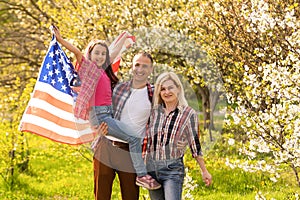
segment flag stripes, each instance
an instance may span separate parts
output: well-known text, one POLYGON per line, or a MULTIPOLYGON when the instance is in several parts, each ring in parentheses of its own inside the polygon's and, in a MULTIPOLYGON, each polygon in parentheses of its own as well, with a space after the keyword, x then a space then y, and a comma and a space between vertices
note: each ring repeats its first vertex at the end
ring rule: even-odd
POLYGON ((41 67, 40 73, 35 86, 32 96, 22 117, 19 129, 22 131, 30 132, 61 143, 72 144, 81 144, 93 141, 95 134, 91 128, 88 120, 84 120, 75 118, 73 111, 75 93, 72 90, 69 83, 73 76, 74 68, 65 54, 60 47, 55 38, 52 38, 48 52, 41 67))

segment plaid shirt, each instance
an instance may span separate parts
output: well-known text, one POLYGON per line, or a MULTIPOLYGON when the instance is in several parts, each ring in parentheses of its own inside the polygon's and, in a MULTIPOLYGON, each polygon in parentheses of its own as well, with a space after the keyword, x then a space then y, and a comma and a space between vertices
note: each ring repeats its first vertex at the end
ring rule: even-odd
POLYGON ((93 62, 83 57, 82 60, 80 67, 78 70, 78 74, 82 82, 81 88, 77 98, 74 110, 74 113, 75 117, 83 119, 88 119, 89 109, 90 105, 91 107, 91 98, 95 93, 96 86, 100 77, 102 73, 106 73, 103 69, 99 69, 93 62))
POLYGON ((147 149, 147 153, 155 160, 163 160, 176 159, 184 156, 185 149, 178 149, 177 146, 178 141, 188 142, 190 149, 192 153, 193 157, 195 157, 202 154, 201 147, 199 139, 199 129, 198 116, 195 110, 190 107, 186 106, 179 106, 167 116, 165 115, 162 104, 157 109, 153 109, 152 113, 150 117, 150 123, 146 133, 148 138, 147 149))
MULTIPOLYGON (((120 120, 121 114, 124 106, 127 100, 130 96, 132 91, 131 89, 132 81, 127 81, 129 82, 126 82, 119 84, 114 88, 112 102, 113 102, 114 116, 115 119, 120 120)), ((148 83, 146 84, 148 93, 149 101, 152 102, 153 90, 153 86, 148 83)))

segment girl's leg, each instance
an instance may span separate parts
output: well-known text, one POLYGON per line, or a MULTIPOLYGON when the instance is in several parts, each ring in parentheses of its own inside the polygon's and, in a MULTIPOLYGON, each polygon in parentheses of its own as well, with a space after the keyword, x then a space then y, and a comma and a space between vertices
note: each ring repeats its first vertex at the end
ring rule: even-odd
POLYGON ((92 119, 94 118, 93 112, 90 113, 91 123, 92 125, 94 120, 95 121, 99 120, 99 124, 103 122, 107 123, 108 127, 108 135, 114 136, 120 139, 124 140, 129 143, 130 154, 137 176, 136 183, 148 189, 156 189, 160 187, 160 184, 156 182, 153 178, 147 175, 147 171, 142 156, 142 137, 133 132, 127 125, 119 121, 112 118, 112 110, 110 106, 100 106, 94 108, 96 109, 91 111, 96 111, 96 120, 92 119))
POLYGON ((115 120, 112 118, 105 118, 104 121, 108 126, 108 135, 110 135, 116 137, 125 141, 129 143, 129 147, 131 158, 133 162, 134 167, 138 176, 143 176, 147 174, 146 167, 143 160, 142 155, 142 139, 138 137, 131 136, 124 132, 121 127, 119 121, 115 120))
POLYGON ((131 128, 125 123, 115 119, 112 116, 112 107, 110 106, 94 106, 90 112, 90 119, 89 119, 92 126, 95 126, 101 124, 101 122, 104 122, 108 124, 109 130, 109 135, 111 135, 119 138, 126 141, 129 140, 130 142, 130 138, 133 137, 139 138, 143 138, 145 136, 140 135, 137 133, 131 130, 131 128))
POLYGON ((98 107, 93 107, 92 111, 90 113, 90 121, 92 125, 96 125, 102 123, 100 122, 104 122, 107 123, 108 127, 108 135, 110 135, 116 137, 125 141, 129 143, 129 148, 134 167, 138 176, 143 176, 147 174, 147 172, 142 156, 142 136, 140 136, 133 132, 126 124, 112 118, 112 110, 110 106, 96 106, 98 107))

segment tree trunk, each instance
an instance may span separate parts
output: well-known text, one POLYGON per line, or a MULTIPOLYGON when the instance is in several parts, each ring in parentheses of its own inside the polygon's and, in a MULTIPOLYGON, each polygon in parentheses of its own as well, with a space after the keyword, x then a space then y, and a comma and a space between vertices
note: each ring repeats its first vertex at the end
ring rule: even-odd
POLYGON ((214 114, 216 107, 217 104, 219 100, 220 96, 221 93, 217 91, 210 91, 209 98, 210 96, 210 123, 209 128, 212 130, 216 130, 214 123, 214 114))
POLYGON ((296 167, 294 166, 296 165, 291 164, 291 166, 294 172, 296 179, 296 181, 299 187, 300 187, 300 181, 298 172, 296 167))
POLYGON ((219 100, 220 96, 221 93, 217 91, 212 92, 208 87, 200 87, 198 84, 195 88, 197 98, 200 99, 201 97, 202 101, 202 108, 204 124, 203 125, 204 129, 208 129, 210 137, 210 140, 213 141, 212 132, 212 130, 215 130, 214 119, 214 112, 217 104, 219 100))
POLYGON ((211 142, 212 140, 211 126, 213 126, 213 121, 211 121, 211 115, 210 104, 210 100, 209 89, 206 87, 200 87, 198 84, 195 89, 196 91, 196 95, 198 99, 202 98, 202 103, 203 121, 203 126, 205 130, 208 129, 210 137, 211 142))

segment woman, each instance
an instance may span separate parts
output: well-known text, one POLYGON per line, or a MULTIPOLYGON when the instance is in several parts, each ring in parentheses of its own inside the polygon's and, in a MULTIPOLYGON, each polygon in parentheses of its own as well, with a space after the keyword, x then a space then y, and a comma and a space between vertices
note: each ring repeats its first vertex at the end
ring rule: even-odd
POLYGON ((181 200, 182 189, 184 178, 184 163, 183 165, 184 148, 178 147, 178 142, 188 143, 193 156, 198 163, 202 172, 202 177, 206 185, 209 186, 212 182, 212 177, 206 168, 205 165, 198 136, 198 129, 199 125, 197 112, 190 107, 188 105, 184 95, 184 91, 180 80, 176 74, 172 72, 165 72, 158 77, 156 82, 153 103, 153 110, 150 119, 150 123, 147 132, 147 137, 148 141, 147 146, 147 155, 146 159, 147 169, 150 175, 158 181, 163 186, 159 189, 149 191, 151 199, 156 200, 161 200, 165 199, 170 200, 181 200))

